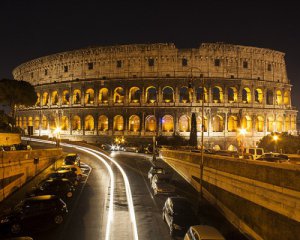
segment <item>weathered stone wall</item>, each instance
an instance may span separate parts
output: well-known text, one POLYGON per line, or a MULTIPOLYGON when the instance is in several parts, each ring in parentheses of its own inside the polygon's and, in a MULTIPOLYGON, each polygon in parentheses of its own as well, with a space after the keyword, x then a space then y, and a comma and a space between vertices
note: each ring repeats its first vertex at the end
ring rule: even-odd
MULTIPOLYGON (((244 232, 256 239, 268 239, 272 240, 281 239, 293 239, 300 234, 300 166, 289 164, 281 164, 264 162, 241 160, 222 156, 208 155, 204 155, 204 167, 203 184, 205 197, 218 207, 221 211, 230 221, 244 232)), ((164 160, 169 164, 199 191, 199 182, 200 176, 199 163, 201 158, 201 154, 167 150, 162 150, 161 154, 164 160)))
POLYGON ((0 133, 0 146, 9 146, 15 144, 20 144, 21 142, 20 134, 6 133, 0 133))

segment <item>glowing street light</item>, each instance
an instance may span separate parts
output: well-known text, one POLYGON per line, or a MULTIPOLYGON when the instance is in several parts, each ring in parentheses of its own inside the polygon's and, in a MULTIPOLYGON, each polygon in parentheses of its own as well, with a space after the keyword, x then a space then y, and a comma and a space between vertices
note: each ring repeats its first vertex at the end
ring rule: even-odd
POLYGON ((240 130, 239 128, 240 142, 240 150, 243 156, 244 149, 245 145, 244 147, 245 142, 244 144, 245 135, 247 134, 247 130, 243 128, 241 128, 240 130))
POLYGON ((60 145, 60 135, 61 129, 62 128, 58 127, 54 130, 54 133, 56 137, 56 146, 59 147, 60 145))
POLYGON ((274 146, 274 152, 277 152, 277 142, 279 139, 278 135, 273 135, 273 139, 275 143, 274 146))

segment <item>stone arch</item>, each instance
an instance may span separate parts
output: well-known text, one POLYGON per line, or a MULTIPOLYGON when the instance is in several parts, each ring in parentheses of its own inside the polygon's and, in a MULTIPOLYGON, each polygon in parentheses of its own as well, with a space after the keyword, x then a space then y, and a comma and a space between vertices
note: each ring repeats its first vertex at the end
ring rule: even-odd
POLYGON ((113 126, 113 130, 116 131, 123 131, 124 129, 124 120, 123 116, 119 115, 117 115, 114 117, 113 126))
MULTIPOLYGON (((197 132, 201 132, 202 130, 202 118, 201 116, 197 116, 196 120, 197 128, 197 132)), ((204 132, 207 132, 208 123, 207 118, 208 117, 204 116, 204 132)))
POLYGON ((47 130, 48 128, 48 120, 46 116, 44 115, 43 114, 42 121, 42 125, 41 126, 42 130, 47 130))
POLYGON ((290 103, 290 95, 289 91, 285 91, 284 94, 284 100, 283 101, 284 105, 289 105, 290 103))
POLYGON ((246 87, 244 89, 243 87, 242 94, 242 102, 245 103, 251 103, 251 92, 250 88, 246 87))
POLYGON ((220 145, 217 144, 213 146, 213 150, 217 151, 221 150, 221 149, 220 145))
POLYGON ((247 116, 242 117, 241 124, 241 126, 244 130, 245 128, 247 132, 252 132, 252 118, 250 116, 246 115, 247 116))
POLYGON ((72 130, 81 130, 81 120, 80 116, 76 115, 72 117, 72 130))
POLYGON ((165 115, 164 117, 163 115, 162 122, 162 131, 165 132, 173 132, 174 130, 174 121, 173 116, 169 115, 165 115))
POLYGON ((254 95, 255 99, 255 103, 262 103, 263 101, 263 90, 259 88, 255 89, 255 97, 254 95))
POLYGON ((156 128, 157 124, 156 119, 154 115, 149 115, 146 117, 145 124, 145 130, 148 132, 155 132, 156 130, 156 128))
POLYGON ((157 102, 157 91, 155 87, 153 86, 151 86, 147 88, 146 91, 146 102, 148 103, 152 103, 157 102))
POLYGON ((186 103, 190 102, 189 96, 189 92, 188 87, 184 86, 180 88, 179 95, 179 102, 182 103, 186 103))
POLYGON ((237 147, 231 144, 230 144, 227 149, 229 151, 236 151, 239 149, 237 147))
POLYGON ((255 128, 257 132, 263 132, 264 130, 264 118, 261 116, 257 116, 256 121, 255 128))
POLYGON ((212 120, 213 120, 212 122, 213 132, 223 132, 224 130, 224 124, 223 117, 219 115, 215 115, 212 120))
POLYGON ((286 116, 285 119, 285 131, 287 131, 291 130, 291 121, 289 116, 286 116))
POLYGON ((188 116, 186 115, 182 115, 179 119, 179 131, 182 132, 190 132, 190 120, 188 116))
POLYGON ((131 115, 129 119, 129 131, 136 132, 140 131, 140 117, 136 115, 131 115))
POLYGON ((61 121, 61 130, 65 131, 69 129, 69 118, 66 116, 62 116, 61 121))
POLYGON ((28 126, 33 126, 33 118, 34 117, 30 116, 28 118, 28 126))
POLYGON ((64 90, 62 94, 62 105, 69 105, 70 97, 70 95, 69 90, 64 90))
POLYGON ((101 88, 99 92, 99 103, 106 104, 108 103, 109 97, 109 90, 106 88, 101 88))
POLYGON ((279 90, 277 90, 276 93, 276 105, 282 105, 283 101, 282 92, 279 90))
POLYGON ((283 117, 282 116, 278 116, 276 119, 276 131, 279 132, 283 132, 283 117))
POLYGON ((212 91, 213 99, 212 99, 214 103, 222 103, 224 98, 223 93, 223 91, 221 87, 220 86, 217 86, 213 87, 212 91))
MULTIPOLYGON (((198 102, 202 102, 203 98, 203 91, 202 87, 198 87, 196 91, 196 101, 198 102)), ((204 86, 204 102, 207 103, 208 101, 208 92, 206 88, 204 86)))
POLYGON ((117 87, 116 89, 115 87, 114 94, 114 103, 124 103, 124 94, 125 96, 124 89, 121 87, 117 87))
POLYGON ((40 120, 39 116, 36 116, 34 119, 34 128, 35 130, 39 130, 40 126, 40 120))
POLYGON ((229 103, 233 103, 238 101, 238 91, 236 87, 229 87, 228 90, 227 95, 228 93, 228 101, 229 103))
POLYGON ((129 102, 132 103, 140 103, 141 99, 140 101, 141 95, 141 91, 139 87, 133 86, 135 87, 131 87, 129 91, 129 102))
POLYGON ((273 105, 273 91, 271 90, 267 90, 266 104, 269 105, 273 105))
POLYGON ((227 123, 228 132, 236 132, 238 127, 238 121, 237 116, 232 115, 228 117, 228 125, 227 123))
POLYGON ((273 116, 269 116, 267 119, 267 132, 273 132, 274 130, 274 117, 273 116))
POLYGON ((57 128, 58 124, 58 117, 56 116, 51 116, 49 119, 49 126, 50 130, 55 130, 57 128))
POLYGON ((108 121, 108 117, 105 115, 100 115, 98 119, 98 130, 101 131, 108 131, 108 126, 109 128, 108 121))
POLYGON ((162 91, 163 93, 163 101, 167 103, 174 102, 174 91, 172 87, 168 86, 164 87, 162 91))
POLYGON ((23 120, 22 125, 25 130, 27 127, 27 123, 28 125, 27 121, 27 117, 25 116, 23 116, 23 120))
POLYGON ((76 88, 73 92, 73 104, 80 104, 81 102, 81 90, 77 89, 76 88))
POLYGON ((38 106, 40 106, 41 98, 41 97, 40 93, 37 93, 37 100, 35 105, 38 106))
POLYGON ((48 104, 49 99, 49 95, 48 92, 44 92, 43 95, 42 102, 42 106, 47 106, 48 104))
POLYGON ((87 115, 85 118, 84 130, 87 131, 94 131, 95 127, 94 121, 94 117, 91 115, 87 115))
POLYGON ((58 105, 58 100, 59 100, 58 96, 58 92, 56 90, 52 92, 51 97, 51 105, 58 105))
POLYGON ((94 104, 94 97, 95 99, 94 90, 91 88, 90 88, 86 90, 85 93, 85 104, 94 104))

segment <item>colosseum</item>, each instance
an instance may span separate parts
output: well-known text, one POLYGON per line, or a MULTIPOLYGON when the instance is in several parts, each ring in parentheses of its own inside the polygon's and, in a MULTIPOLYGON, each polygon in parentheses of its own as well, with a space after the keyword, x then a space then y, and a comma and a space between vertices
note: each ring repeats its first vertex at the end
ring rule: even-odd
POLYGON ((238 149, 242 137, 244 146, 255 146, 261 137, 273 132, 287 132, 296 135, 296 121, 297 111, 291 104, 291 85, 287 75, 284 53, 268 49, 220 43, 202 43, 199 48, 179 49, 172 43, 163 44, 159 43, 96 47, 92 47, 45 56, 22 64, 13 70, 13 77, 18 80, 25 80, 34 85, 38 96, 37 105, 27 108, 19 108, 17 112, 17 125, 26 131, 27 126, 33 126, 35 136, 52 135, 55 128, 60 126, 62 138, 95 142, 109 141, 117 136, 123 136, 129 141, 152 141, 153 136, 171 136, 178 135, 189 139, 191 116, 195 112, 199 141, 203 128, 205 148, 238 149), (241 137, 240 129, 244 129, 245 136, 241 137))

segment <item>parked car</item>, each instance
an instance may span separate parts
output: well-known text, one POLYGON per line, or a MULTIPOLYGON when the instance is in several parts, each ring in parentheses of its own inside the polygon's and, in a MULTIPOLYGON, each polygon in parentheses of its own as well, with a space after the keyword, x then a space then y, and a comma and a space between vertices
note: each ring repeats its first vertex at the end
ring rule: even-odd
POLYGON ((153 166, 152 166, 149 171, 148 174, 148 178, 151 184, 152 178, 155 174, 165 174, 165 169, 161 167, 153 166))
POLYGON ((58 170, 55 172, 51 173, 46 177, 49 179, 68 179, 74 186, 78 186, 78 185, 80 181, 80 176, 77 175, 73 170, 69 169, 67 170, 58 170))
POLYGON ((136 146, 137 145, 129 144, 131 145, 124 146, 124 151, 129 152, 133 152, 138 153, 140 151, 140 147, 136 146))
POLYGON ((109 144, 101 144, 101 148, 104 150, 111 150, 111 145, 109 144))
POLYGON ((288 155, 276 153, 266 153, 264 154, 260 157, 255 160, 261 161, 264 161, 280 163, 289 163, 289 160, 288 155))
POLYGON ((72 197, 75 190, 75 188, 71 181, 67 179, 61 178, 51 178, 43 181, 35 188, 31 191, 27 193, 27 196, 30 197, 44 195, 56 195, 63 199, 71 198, 72 197))
POLYGON ((161 194, 167 194, 174 193, 175 191, 175 187, 168 182, 170 182, 170 178, 168 175, 164 174, 155 174, 152 179, 151 186, 154 192, 154 195, 161 194))
POLYGON ((80 156, 76 153, 71 153, 67 155, 64 160, 64 165, 78 165, 80 168, 80 156))
POLYGON ((218 155, 232 157, 238 158, 239 157, 237 151, 221 150, 219 150, 214 152, 216 153, 214 154, 218 155))
POLYGON ((248 147, 244 149, 243 155, 251 154, 252 155, 254 160, 255 160, 260 157, 264 154, 264 149, 262 148, 248 147))
POLYGON ((62 165, 61 167, 57 169, 58 171, 62 170, 66 170, 75 172, 77 176, 79 179, 79 181, 82 177, 83 172, 82 171, 80 167, 76 165, 62 165))
POLYGON ((185 235, 184 240, 226 240, 218 230, 211 226, 203 225, 197 225, 195 226, 191 226, 185 235))
POLYGON ((51 224, 58 225, 62 224, 67 213, 68 212, 66 203, 58 197, 53 195, 45 195, 41 196, 27 198, 22 201, 18 204, 8 213, 0 217, 0 224, 2 228, 9 232, 13 234, 18 234, 25 230, 34 229, 38 229, 42 227, 45 227, 51 224))
POLYGON ((186 198, 178 196, 179 197, 168 197, 164 205, 163 210, 162 216, 164 221, 166 222, 170 230, 170 235, 173 236, 177 234, 184 235, 190 227, 190 226, 197 225, 197 219, 189 201, 186 198))

